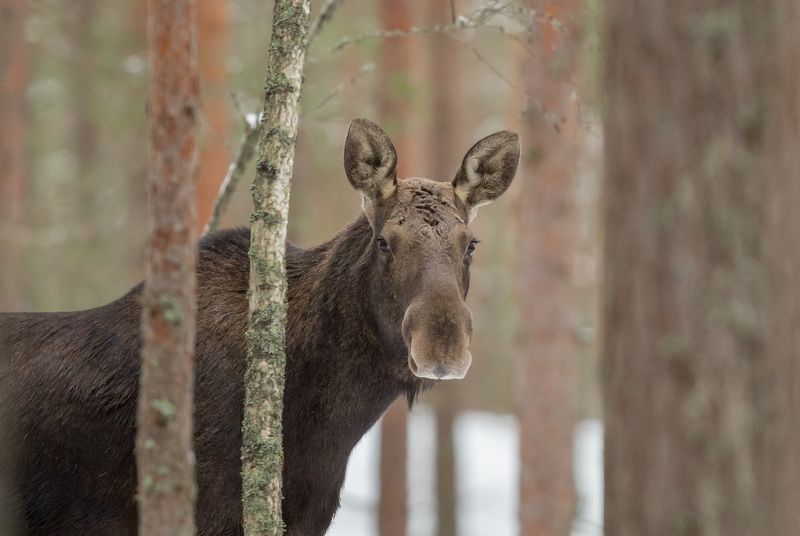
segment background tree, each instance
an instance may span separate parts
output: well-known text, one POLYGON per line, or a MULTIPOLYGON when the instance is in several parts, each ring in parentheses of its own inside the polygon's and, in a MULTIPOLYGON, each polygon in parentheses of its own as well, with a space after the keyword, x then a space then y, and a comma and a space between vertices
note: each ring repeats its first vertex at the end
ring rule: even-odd
MULTIPOLYGON (((425 42, 429 56, 428 77, 434 82, 430 88, 430 137, 426 145, 426 156, 430 177, 442 181, 452 180, 458 165, 457 161, 459 153, 465 149, 461 144, 463 137, 460 133, 462 110, 467 101, 458 90, 462 81, 460 76, 463 66, 459 43, 447 35, 432 35, 425 42)), ((455 536, 457 532, 457 485, 456 480, 454 422, 461 405, 462 390, 448 391, 434 390, 426 399, 432 402, 435 412, 436 440, 435 477, 436 493, 436 532, 438 536, 455 536)), ((427 27, 452 23, 455 15, 451 0, 434 0, 428 2, 425 11, 425 23, 427 27)))
POLYGON ((519 186, 520 203, 517 214, 520 240, 518 250, 518 283, 521 295, 519 346, 517 365, 517 404, 520 427, 520 511, 521 533, 525 535, 556 535, 569 534, 575 510, 572 473, 572 447, 576 416, 575 392, 578 378, 577 297, 573 274, 579 249, 577 198, 577 175, 580 152, 577 104, 574 98, 578 36, 577 6, 575 2, 530 1, 526 5, 546 18, 531 22, 529 46, 532 52, 524 56, 522 67, 524 88, 527 98, 523 114, 522 155, 524 169, 519 186), (559 26, 551 23, 550 18, 559 21, 559 26))
POLYGON ((197 194, 197 230, 201 233, 208 221, 222 181, 225 176, 231 161, 231 155, 226 144, 230 130, 228 61, 231 23, 231 3, 227 0, 197 0, 198 56, 198 64, 201 87, 204 124, 202 143, 199 155, 199 172, 197 194))
MULTIPOLYGON (((415 150, 409 126, 407 122, 415 48, 413 38, 403 37, 391 41, 385 40, 380 43, 378 63, 378 83, 376 90, 377 114, 383 127, 393 140, 398 156, 398 177, 406 177, 415 163, 415 150)), ((405 536, 407 529, 407 480, 406 476, 408 407, 406 401, 401 398, 393 403, 382 418, 381 425, 378 520, 378 533, 382 536, 405 536)), ((380 0, 378 7, 378 18, 383 29, 408 31, 414 24, 413 10, 409 0, 380 0)))
POLYGON ((194 376, 196 231, 195 214, 196 150, 199 113, 199 87, 196 64, 194 0, 149 0, 148 5, 148 45, 150 73, 148 108, 150 131, 148 198, 149 241, 147 247, 142 317, 142 364, 140 381, 136 447, 138 477, 139 535, 158 535, 195 534, 195 486, 192 424, 194 376))
POLYGON ((22 270, 15 270, 15 257, 21 253, 20 241, 17 227, 21 221, 25 196, 28 162, 26 147, 28 127, 26 92, 28 85, 28 54, 24 31, 27 18, 27 2, 23 0, 1 0, 0 5, 0 118, 0 215, 0 249, 4 252, 0 256, 0 311, 15 310, 21 306, 22 296, 20 278, 22 270))
POLYGON ((286 360, 285 349, 286 290, 285 247, 291 181, 298 121, 298 104, 301 91, 310 13, 310 0, 275 0, 261 126, 261 134, 255 178, 251 189, 254 207, 251 217, 248 348, 247 370, 245 376, 245 397, 242 456, 244 531, 247 536, 276 536, 284 534, 281 515, 281 486, 283 459, 282 444, 282 418, 286 360))
POLYGON ((800 533, 797 505, 800 500, 800 426, 797 385, 800 380, 800 310, 796 293, 800 280, 800 210, 800 161, 797 156, 800 110, 800 5, 792 0, 770 0, 766 2, 616 0, 609 2, 605 29, 606 155, 604 346, 603 350, 606 417, 606 533, 618 535, 661 534, 683 535, 716 534, 757 536, 800 533))

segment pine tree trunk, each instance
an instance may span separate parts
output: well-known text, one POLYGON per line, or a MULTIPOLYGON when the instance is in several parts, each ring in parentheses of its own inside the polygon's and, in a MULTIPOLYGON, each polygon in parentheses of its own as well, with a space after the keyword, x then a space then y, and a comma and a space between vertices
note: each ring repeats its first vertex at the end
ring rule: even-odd
POLYGON ((196 0, 198 16, 198 63, 202 97, 204 125, 202 142, 199 155, 199 173, 197 193, 197 215, 198 231, 202 232, 208 222, 222 182, 230 165, 231 156, 226 144, 229 132, 228 85, 227 65, 231 26, 231 6, 229 0, 196 0))
MULTIPOLYGON (((430 118, 431 137, 426 147, 427 157, 432 179, 445 181, 452 180, 461 147, 458 126, 466 102, 459 94, 458 89, 461 82, 460 74, 463 67, 459 61, 461 46, 449 36, 431 36, 425 39, 430 59, 428 80, 434 81, 430 88, 432 95, 430 118)), ((438 389, 431 393, 436 417, 436 536, 455 536, 457 532, 457 492, 453 425, 459 409, 461 385, 448 384, 442 389, 438 389)), ((452 23, 451 0, 430 0, 427 5, 425 26, 430 27, 452 23)))
POLYGON ((136 445, 138 475, 139 533, 143 536, 191 535, 195 533, 194 509, 196 492, 192 428, 194 374, 196 237, 194 200, 196 176, 196 152, 199 106, 194 29, 194 0, 149 0, 148 5, 148 43, 150 74, 148 105, 150 146, 149 151, 148 210, 149 238, 147 247, 142 319, 142 359, 136 445))
MULTIPOLYGON (((380 478, 378 513, 378 531, 381 536, 405 536, 407 528, 407 443, 408 409, 404 400, 397 400, 389 408, 381 421, 380 478)), ((413 46, 412 39, 401 38, 382 41, 379 56, 377 97, 378 111, 381 123, 391 136, 398 154, 398 177, 404 178, 409 171, 408 164, 414 161, 412 142, 408 128, 408 100, 405 91, 409 84, 413 46)), ((412 10, 408 0, 380 0, 378 8, 382 30, 409 30, 413 25, 412 10)))
POLYGON ((606 153, 604 348, 604 385, 606 405, 606 533, 623 536, 644 534, 753 536, 800 534, 800 390, 800 298, 800 211, 796 208, 800 193, 800 32, 800 6, 795 0, 674 2, 666 0, 612 0, 608 4, 605 33, 606 153))
POLYGON ((285 268, 285 244, 295 143, 298 129, 298 102, 300 97, 310 12, 310 0, 276 0, 274 10, 265 92, 257 171, 252 188, 254 208, 251 218, 252 224, 250 254, 250 294, 248 340, 248 362, 245 380, 245 397, 242 456, 244 527, 246 536, 276 536, 284 533, 281 514, 282 450, 282 419, 285 364, 286 275, 285 268))
POLYGON ((572 454, 579 352, 576 334, 577 298, 573 273, 579 246, 576 178, 580 133, 576 103, 573 98, 577 43, 576 6, 574 2, 530 2, 530 6, 561 22, 564 29, 562 33, 550 24, 537 25, 530 44, 535 55, 527 55, 522 70, 526 93, 544 107, 544 112, 531 102, 526 103, 522 140, 525 175, 520 183, 518 270, 520 295, 525 297, 520 310, 520 344, 517 373, 517 404, 520 427, 520 512, 521 534, 528 536, 557 536, 569 534, 575 508, 572 474, 572 454))
POLYGON ((28 84, 28 59, 25 31, 27 16, 27 0, 0 0, 0 250, 0 311, 14 310, 22 306, 20 279, 19 239, 14 227, 21 223, 27 170, 26 147, 27 128, 26 121, 27 110, 25 95, 28 84))

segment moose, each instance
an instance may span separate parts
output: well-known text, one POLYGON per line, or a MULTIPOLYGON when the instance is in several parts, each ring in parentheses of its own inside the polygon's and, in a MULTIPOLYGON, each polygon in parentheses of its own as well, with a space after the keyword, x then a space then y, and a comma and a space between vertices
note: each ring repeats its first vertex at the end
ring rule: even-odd
MULTIPOLYGON (((480 140, 467 153, 452 182, 396 177, 397 151, 384 131, 368 119, 352 121, 344 147, 344 168, 351 186, 361 194, 363 214, 329 241, 307 250, 287 245, 288 308, 286 326, 287 365, 284 404, 283 518, 288 536, 323 535, 338 507, 348 458, 355 445, 394 400, 405 394, 411 404, 419 391, 440 380, 463 378, 471 364, 472 315, 466 306, 470 268, 477 241, 468 227, 478 208, 505 192, 516 172, 520 154, 518 136, 505 130, 480 140)), ((18 533, 35 536, 136 535, 136 474, 134 450, 140 353, 140 284, 109 305, 73 313, 0 313, 0 412, 5 426, 0 435, 0 515, 16 514, 18 533)), ((201 536, 242 535, 240 456, 248 314, 249 230, 242 228, 214 233, 201 239, 198 250, 195 423, 194 442, 198 485, 197 526, 201 536)))

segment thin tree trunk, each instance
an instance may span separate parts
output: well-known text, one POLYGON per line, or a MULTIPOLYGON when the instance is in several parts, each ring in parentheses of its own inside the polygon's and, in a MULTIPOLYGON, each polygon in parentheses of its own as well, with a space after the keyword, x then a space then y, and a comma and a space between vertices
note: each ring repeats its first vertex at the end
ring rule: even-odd
MULTIPOLYGON (((380 479, 378 514, 379 536, 405 536, 407 528, 407 432, 408 410, 405 400, 397 400, 386 412, 381 422, 380 479)), ((410 38, 400 38, 396 40, 382 42, 379 54, 377 95, 378 113, 382 124, 391 135, 398 154, 398 176, 402 178, 409 172, 408 164, 414 160, 411 138, 408 131, 408 104, 407 91, 411 74, 411 56, 414 44, 410 38)), ((378 7, 381 26, 384 30, 409 30, 413 25, 413 16, 409 0, 381 0, 378 7)))
POLYGON ((572 76, 575 71, 575 53, 577 46, 576 5, 571 2, 529 2, 530 6, 560 21, 565 29, 562 35, 550 24, 537 26, 530 46, 537 53, 526 57, 522 69, 526 92, 544 106, 545 114, 527 102, 522 136, 526 175, 520 185, 518 268, 520 295, 525 297, 521 304, 517 404, 520 427, 520 511, 521 534, 528 536, 559 536, 569 534, 575 508, 572 472, 572 450, 575 415, 579 349, 576 335, 577 299, 573 271, 579 247, 576 177, 579 152, 579 129, 572 76))
POLYGON ((194 373, 196 236, 194 203, 199 102, 194 29, 194 0, 148 0, 148 42, 150 81, 148 104, 150 145, 149 150, 148 212, 149 238, 147 247, 142 319, 142 364, 139 399, 136 448, 138 473, 139 534, 143 536, 195 534, 194 510, 196 493, 192 431, 194 373))
MULTIPOLYGON (((458 88, 461 80, 459 76, 463 67, 458 60, 461 52, 459 44, 448 36, 429 36, 426 41, 430 57, 428 79, 433 81, 431 88, 432 96, 430 117, 431 123, 431 137, 427 145, 427 155, 433 180, 452 181, 460 151, 458 123, 463 113, 464 99, 459 99, 458 88)), ((458 386, 448 386, 448 389, 434 393, 434 407, 436 415, 436 474, 437 536, 455 536, 457 532, 457 494, 453 424, 459 408, 458 386)), ((426 26, 444 25, 452 22, 452 9, 451 0, 434 0, 427 3, 426 26)))
POLYGON ((27 2, 23 0, 0 0, 0 249, 4 252, 0 256, 0 311, 18 309, 22 304, 19 276, 21 272, 19 254, 21 249, 13 227, 20 224, 22 218, 25 187, 27 172, 26 146, 27 130, 26 119, 27 111, 25 95, 28 83, 28 62, 24 31, 27 18, 27 2))
POLYGON ((381 419, 381 440, 379 474, 380 484, 380 489, 378 519, 380 536, 406 536, 407 501, 407 481, 406 477, 407 457, 407 434, 408 408, 405 400, 398 399, 390 406, 381 419))
POLYGON ((199 174, 197 196, 198 231, 202 232, 210 216, 222 182, 229 167, 231 156, 226 144, 229 131, 228 86, 227 65, 231 24, 231 8, 229 0, 197 0, 198 24, 198 62, 202 94, 203 116, 205 120, 203 141, 199 156, 199 174))
POLYGON ((800 390, 800 298, 800 212, 796 207, 800 194, 800 32, 800 5, 795 0, 674 2, 666 0, 614 0, 609 2, 605 30, 606 157, 604 345, 603 349, 606 422, 606 533, 625 536, 646 534, 751 536, 800 534, 800 390))
POLYGON ((242 456, 244 527, 247 536, 276 536, 284 533, 281 514, 281 491, 283 458, 282 445, 282 417, 286 359, 284 343, 285 338, 286 299, 285 244, 295 143, 298 129, 298 103, 301 91, 311 0, 276 0, 274 10, 265 92, 257 170, 252 189, 254 208, 251 218, 249 329, 248 334, 248 362, 245 380, 245 397, 242 456))

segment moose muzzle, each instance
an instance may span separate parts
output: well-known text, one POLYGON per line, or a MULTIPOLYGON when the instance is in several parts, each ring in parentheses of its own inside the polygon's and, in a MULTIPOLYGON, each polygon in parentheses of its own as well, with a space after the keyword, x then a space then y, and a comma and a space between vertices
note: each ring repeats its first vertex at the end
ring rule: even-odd
POLYGON ((423 300, 415 300, 406 310, 402 325, 402 334, 408 350, 408 365, 412 373, 417 377, 439 380, 463 378, 470 366, 472 358, 469 348, 472 331, 472 316, 460 296, 447 297, 437 293, 428 296, 423 300))

